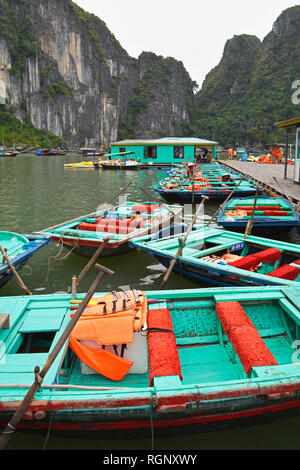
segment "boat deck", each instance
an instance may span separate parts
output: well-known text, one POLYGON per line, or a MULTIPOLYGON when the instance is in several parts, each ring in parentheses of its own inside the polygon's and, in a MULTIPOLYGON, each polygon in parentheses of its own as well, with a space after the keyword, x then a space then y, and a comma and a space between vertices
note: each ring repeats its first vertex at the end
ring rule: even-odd
MULTIPOLYGON (((216 314, 214 302, 209 300, 196 301, 191 308, 191 303, 186 302, 186 308, 182 302, 178 305, 167 305, 171 313, 183 378, 182 385, 203 384, 207 385, 219 382, 224 382, 247 379, 247 376, 244 369, 225 334, 220 334, 219 322, 216 314)), ((279 365, 289 363, 294 350, 289 339, 290 334, 284 320, 284 311, 279 300, 267 301, 257 310, 257 301, 247 302, 243 305, 244 310, 259 332, 267 347, 274 356, 279 365)), ((69 384, 108 387, 114 386, 143 388, 149 386, 149 374, 127 374, 121 383, 117 383, 98 374, 81 375, 80 360, 76 359, 72 372, 68 379, 69 384)), ((64 383, 61 377, 60 382, 64 383)))

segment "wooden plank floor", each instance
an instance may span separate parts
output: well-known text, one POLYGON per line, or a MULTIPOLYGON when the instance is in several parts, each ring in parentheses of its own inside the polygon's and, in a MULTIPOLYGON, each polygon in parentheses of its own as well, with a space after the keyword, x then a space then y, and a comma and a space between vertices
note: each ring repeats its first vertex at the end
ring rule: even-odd
POLYGON ((259 164, 255 162, 246 162, 225 160, 218 162, 227 165, 231 168, 238 171, 243 174, 245 174, 257 181, 262 183, 268 186, 283 196, 285 196, 273 178, 274 177, 277 179, 283 191, 296 203, 300 204, 300 184, 293 182, 294 170, 294 165, 287 165, 287 179, 284 179, 284 164, 259 164))

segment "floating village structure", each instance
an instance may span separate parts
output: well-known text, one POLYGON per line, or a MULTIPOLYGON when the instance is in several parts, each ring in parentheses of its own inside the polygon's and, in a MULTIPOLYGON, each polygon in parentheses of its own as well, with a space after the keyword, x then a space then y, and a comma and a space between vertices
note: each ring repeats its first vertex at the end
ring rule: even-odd
POLYGON ((217 142, 195 138, 187 137, 180 138, 174 137, 164 137, 166 138, 155 139, 133 140, 124 140, 112 143, 111 146, 111 160, 118 159, 122 156, 133 159, 142 163, 148 163, 151 161, 158 163, 173 164, 180 163, 184 161, 197 161, 206 150, 210 153, 212 161, 215 161, 216 155, 216 150, 217 142))

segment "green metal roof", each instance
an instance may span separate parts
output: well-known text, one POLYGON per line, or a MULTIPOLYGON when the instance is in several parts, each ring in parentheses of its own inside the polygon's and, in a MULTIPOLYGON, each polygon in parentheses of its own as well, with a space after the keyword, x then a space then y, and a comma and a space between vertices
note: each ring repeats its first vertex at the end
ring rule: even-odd
POLYGON ((142 139, 124 140, 116 142, 111 143, 111 145, 118 145, 116 146, 127 145, 204 145, 213 146, 218 145, 218 142, 191 137, 164 137, 166 138, 154 139, 142 139))

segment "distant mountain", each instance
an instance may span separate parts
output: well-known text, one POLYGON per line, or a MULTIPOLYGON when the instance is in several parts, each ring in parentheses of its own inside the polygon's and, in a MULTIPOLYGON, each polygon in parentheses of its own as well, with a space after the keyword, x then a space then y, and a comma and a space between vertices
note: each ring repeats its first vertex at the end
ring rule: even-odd
POLYGON ((275 22, 272 30, 262 42, 256 37, 247 35, 235 36, 226 43, 221 61, 207 76, 200 91, 196 96, 197 104, 192 126, 193 132, 215 139, 223 143, 270 143, 282 138, 283 134, 274 127, 275 122, 291 118, 300 114, 300 106, 292 103, 292 84, 296 79, 300 80, 300 6, 295 6, 284 11, 275 22))

